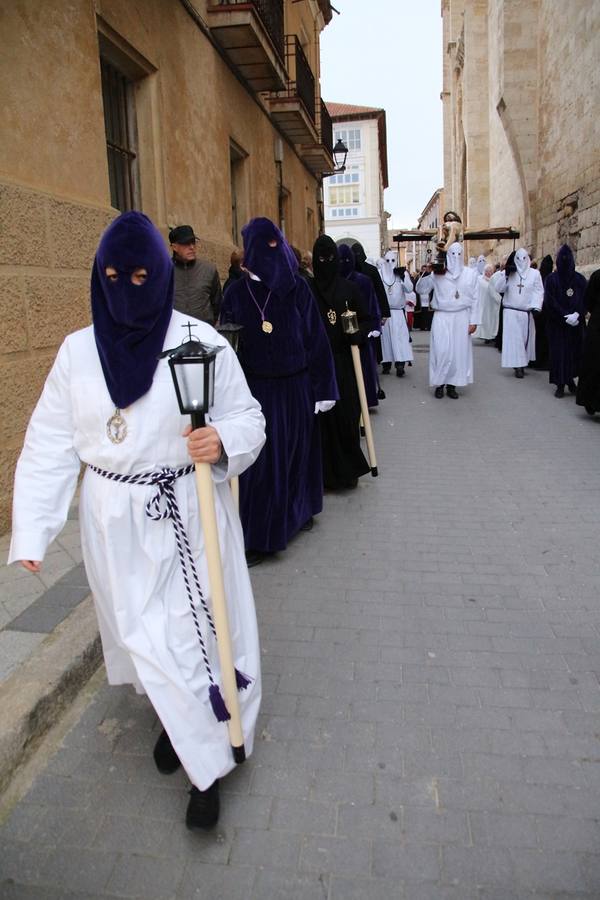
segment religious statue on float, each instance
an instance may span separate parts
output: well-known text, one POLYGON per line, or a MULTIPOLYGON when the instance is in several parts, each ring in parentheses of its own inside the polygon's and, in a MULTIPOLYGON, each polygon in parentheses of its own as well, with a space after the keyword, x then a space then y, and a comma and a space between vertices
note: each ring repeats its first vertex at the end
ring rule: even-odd
POLYGON ((462 242, 464 239, 462 221, 457 212, 450 210, 444 214, 443 220, 438 231, 438 235, 436 245, 436 255, 433 264, 433 271, 439 274, 444 272, 446 265, 446 254, 450 246, 456 242, 462 242))

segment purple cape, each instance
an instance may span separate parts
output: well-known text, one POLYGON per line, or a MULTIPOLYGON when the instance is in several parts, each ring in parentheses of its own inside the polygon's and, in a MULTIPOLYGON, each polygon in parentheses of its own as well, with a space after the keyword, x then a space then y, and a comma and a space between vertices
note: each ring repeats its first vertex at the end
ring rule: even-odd
POLYGON ((145 394, 151 385, 172 313, 173 293, 173 267, 163 238, 147 216, 133 210, 123 214, 114 220, 104 233, 97 250, 91 277, 91 302, 95 341, 109 394, 116 407, 124 409, 145 394), (147 276, 144 284, 134 285, 130 278, 136 268, 146 268, 147 276), (115 268, 118 276, 111 281, 104 272, 107 267, 115 268))
POLYGON ((244 267, 257 276, 273 291, 281 296, 285 295, 295 289, 295 277, 298 271, 298 265, 292 249, 274 223, 266 218, 254 218, 242 228, 244 248, 244 267), (273 242, 276 246, 270 246, 273 242))

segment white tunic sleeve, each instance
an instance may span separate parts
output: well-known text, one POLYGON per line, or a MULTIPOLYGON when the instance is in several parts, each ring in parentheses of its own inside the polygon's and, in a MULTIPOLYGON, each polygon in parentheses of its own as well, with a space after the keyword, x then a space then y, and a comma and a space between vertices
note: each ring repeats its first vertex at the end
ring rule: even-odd
POLYGON ((532 285, 532 308, 541 311, 544 297, 544 289, 542 279, 538 270, 530 270, 534 272, 534 277, 532 285))
POLYGON ((256 460, 265 441, 265 422, 260 405, 251 394, 239 362, 231 346, 227 345, 223 351, 218 354, 215 366, 215 402, 210 412, 210 423, 218 432, 227 460, 212 467, 214 481, 220 482, 240 474, 256 460))
POLYGON ((80 460, 74 448, 74 434, 70 383, 71 377, 68 344, 66 340, 60 349, 28 426, 23 449, 16 468, 13 506, 12 537, 8 563, 23 559, 42 561, 49 545, 58 535, 66 522, 69 506, 76 488, 80 465, 80 460))

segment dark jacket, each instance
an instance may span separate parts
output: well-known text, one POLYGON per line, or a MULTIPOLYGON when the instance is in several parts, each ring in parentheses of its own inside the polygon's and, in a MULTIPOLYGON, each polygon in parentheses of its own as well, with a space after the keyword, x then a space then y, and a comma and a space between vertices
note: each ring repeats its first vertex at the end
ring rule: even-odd
POLYGON ((174 267, 174 308, 181 313, 191 316, 214 325, 219 317, 222 298, 222 294, 219 276, 215 266, 208 262, 198 259, 189 263, 173 259, 174 267))

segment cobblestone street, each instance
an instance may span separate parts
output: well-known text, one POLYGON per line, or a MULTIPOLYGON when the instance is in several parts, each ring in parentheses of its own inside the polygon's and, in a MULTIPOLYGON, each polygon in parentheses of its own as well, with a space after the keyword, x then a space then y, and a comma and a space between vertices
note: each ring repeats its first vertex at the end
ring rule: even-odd
POLYGON ((187 782, 181 773, 163 777, 154 768, 151 752, 160 727, 146 699, 129 688, 107 688, 101 671, 92 681, 81 714, 0 827, 0 893, 5 900, 76 900, 124 897, 145 900, 531 900, 591 900, 600 896, 600 560, 600 417, 589 419, 570 396, 556 400, 546 373, 530 371, 522 382, 500 368, 500 355, 490 346, 475 346, 475 383, 456 400, 435 400, 427 386, 427 337, 414 335, 415 361, 404 379, 381 378, 387 397, 373 418, 380 477, 364 477, 355 491, 326 495, 324 511, 310 533, 301 533, 285 553, 252 570, 263 653, 264 698, 253 757, 222 783, 222 817, 216 832, 198 836, 184 828, 187 782))

